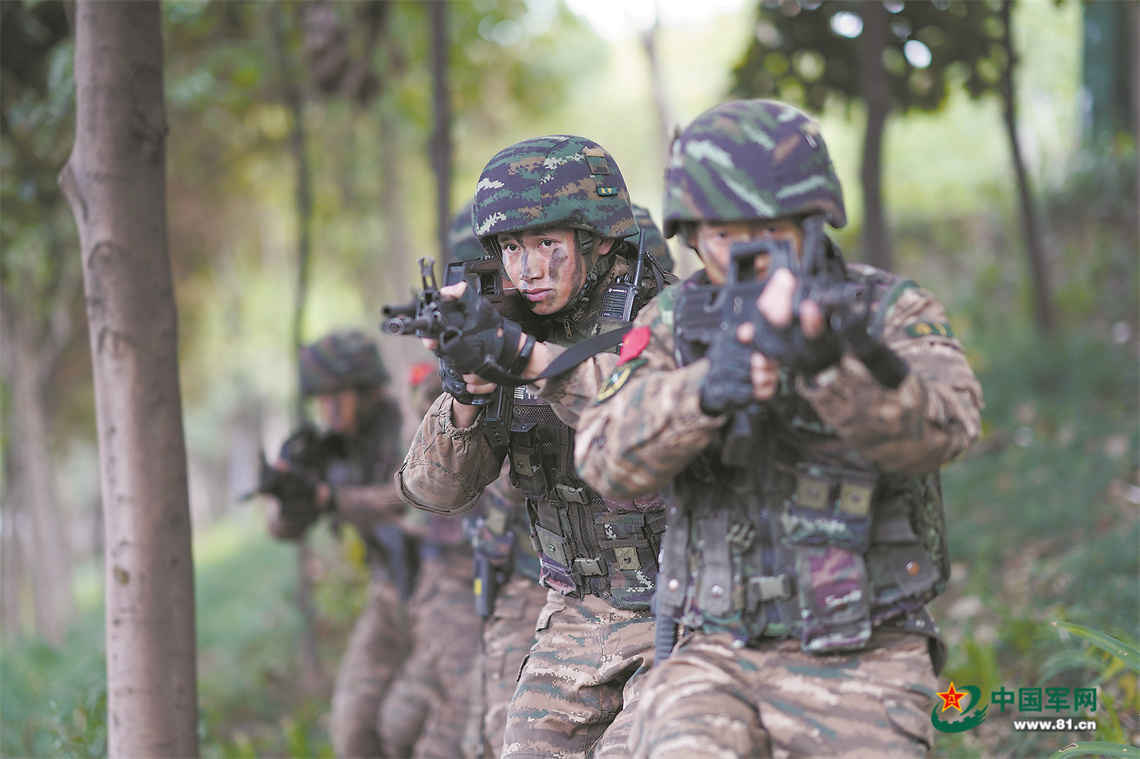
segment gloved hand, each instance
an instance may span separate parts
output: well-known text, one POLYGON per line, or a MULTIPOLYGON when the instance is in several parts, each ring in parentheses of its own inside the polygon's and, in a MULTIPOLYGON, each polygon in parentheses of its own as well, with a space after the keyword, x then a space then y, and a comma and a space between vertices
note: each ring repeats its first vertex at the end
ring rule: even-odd
POLYGON ((753 390, 750 361, 752 346, 739 342, 734 331, 723 331, 714 339, 707 354, 710 361, 710 368, 703 381, 700 390, 700 408, 711 417, 744 407, 753 400, 753 390))
POLYGON ((827 326, 818 337, 807 339, 797 321, 788 335, 786 364, 793 373, 803 375, 813 375, 839 362, 843 352, 841 343, 836 333, 827 326))
POLYGON ((471 405, 474 397, 468 390, 461 373, 457 370, 449 359, 441 358, 439 362, 439 374, 441 378, 444 391, 453 396, 459 403, 471 405))
MULTIPOLYGON (((524 368, 515 364, 520 357, 521 327, 516 323, 501 316, 488 300, 480 296, 471 288, 466 288, 456 303, 456 310, 449 319, 450 327, 441 335, 435 352, 448 366, 448 374, 476 374, 490 381, 500 382, 503 373, 517 374, 524 368)), ((446 383, 450 376, 443 376, 446 383)))

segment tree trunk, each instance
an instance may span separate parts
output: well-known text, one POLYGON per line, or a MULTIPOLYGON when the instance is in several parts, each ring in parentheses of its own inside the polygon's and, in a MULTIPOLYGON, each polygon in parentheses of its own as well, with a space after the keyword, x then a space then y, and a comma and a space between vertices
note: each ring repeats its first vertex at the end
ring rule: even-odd
POLYGON ((658 156, 660 166, 653 168, 663 176, 671 145, 673 128, 676 123, 670 107, 657 45, 660 26, 660 12, 655 12, 653 22, 641 32, 641 42, 648 64, 656 116, 659 147, 658 156))
MULTIPOLYGON (((18 573, 4 577, 5 583, 18 583, 21 577, 29 578, 36 633, 56 646, 63 642, 74 607, 71 586, 70 547, 53 491, 47 435, 47 411, 42 379, 44 375, 35 326, 19 294, 5 291, 3 306, 3 338, 5 350, 5 374, 9 381, 13 400, 10 416, 10 435, 20 444, 12 446, 8 460, 5 516, 13 520, 13 536, 26 550, 17 551, 13 559, 20 560, 18 573)), ((35 292, 27 277, 21 277, 19 292, 35 292)), ((18 588, 8 588, 5 598, 19 598, 22 594, 18 588)), ((19 609, 10 623, 19 627, 19 609)))
POLYGON ((108 701, 108 754, 112 757, 190 757, 198 755, 194 579, 186 461, 178 370, 177 315, 167 238, 165 196, 165 142, 167 131, 163 96, 163 49, 160 5, 153 0, 115 3, 78 0, 75 14, 76 135, 73 151, 59 178, 78 226, 87 301, 106 530, 106 630, 108 701))
POLYGON ((864 221, 862 261, 889 271, 893 269, 893 256, 886 226, 882 192, 882 146, 886 120, 891 106, 888 80, 882 61, 886 40, 888 19, 886 10, 880 1, 863 3, 864 21, 861 50, 861 70, 862 92, 867 108, 867 117, 861 173, 861 178, 864 200, 864 221))
POLYGON ((436 181, 437 239, 440 260, 447 260, 449 255, 450 201, 450 188, 452 165, 452 145, 450 135, 451 114, 449 81, 447 72, 449 43, 447 31, 448 0, 433 0, 427 3, 431 35, 431 65, 433 88, 433 127, 429 150, 436 181))
POLYGON ((1034 321, 1037 330, 1043 335, 1051 335, 1055 329, 1055 315, 1048 273, 1048 266, 1040 233, 1037 215, 1017 133, 1016 95, 1013 80, 1013 70, 1016 64, 1016 53, 1012 42, 1011 19, 1012 0, 1002 2, 1000 17, 1004 28, 1002 43, 1006 50, 1008 63, 1002 75, 1001 86, 1004 120, 1010 144, 1017 184, 1020 208, 1020 215, 1031 277, 1034 321))
MULTIPOLYGON (((296 69, 290 65, 285 24, 280 4, 274 4, 271 9, 275 57, 281 82, 283 99, 291 114, 290 147, 296 170, 295 204, 298 228, 298 257, 295 301, 292 326, 293 357, 298 357, 304 340, 303 331, 309 281, 312 207, 310 174, 304 125, 304 103, 296 69)), ((316 640, 316 615, 312 600, 312 582, 309 573, 310 558, 307 538, 303 535, 297 542, 296 560, 297 582, 295 599, 301 620, 301 627, 298 648, 299 663, 305 684, 321 683, 321 669, 316 640)), ((295 426, 305 422, 304 399, 298 388, 293 414, 295 426)))

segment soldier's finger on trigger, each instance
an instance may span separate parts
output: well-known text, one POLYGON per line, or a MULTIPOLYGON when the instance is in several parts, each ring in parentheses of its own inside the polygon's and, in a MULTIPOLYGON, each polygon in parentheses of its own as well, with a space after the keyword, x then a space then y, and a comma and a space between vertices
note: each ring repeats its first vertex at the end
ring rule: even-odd
POLYGON ((793 274, 786 269, 780 269, 773 273, 767 284, 757 300, 757 307, 767 320, 774 326, 778 328, 786 327, 792 321, 792 303, 797 281, 793 274))
POLYGON ((805 300, 800 304, 800 320, 803 330, 805 336, 809 338, 817 337, 822 332, 823 324, 823 314, 818 304, 813 301, 805 300))
POLYGON ((459 299, 463 294, 467 285, 466 280, 452 285, 448 285, 440 288, 440 294, 446 299, 459 299))
POLYGON ((755 335, 755 325, 750 322, 744 322, 738 326, 736 333, 737 340, 743 344, 749 344, 753 339, 755 335))

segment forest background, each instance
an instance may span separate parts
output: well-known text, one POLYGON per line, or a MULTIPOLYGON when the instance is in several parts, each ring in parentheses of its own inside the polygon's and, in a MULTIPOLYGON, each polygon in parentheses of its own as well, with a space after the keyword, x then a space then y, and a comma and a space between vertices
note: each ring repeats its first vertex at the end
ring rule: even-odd
MULTIPOLYGON (((295 420, 296 382, 293 325, 297 311, 300 252, 310 250, 300 335, 307 341, 341 325, 376 330, 381 304, 407 299, 419 255, 438 256, 437 161, 429 3, 229 3, 164 1, 169 243, 174 272, 196 579, 200 738, 207 756, 329 755, 325 726, 330 673, 359 604, 366 575, 350 531, 317 530, 302 570, 313 585, 322 676, 301 678, 297 643, 307 628, 295 602, 299 554, 266 536, 259 503, 239 500, 255 484, 259 450, 274 451, 295 420)), ((892 112, 883 137, 882 198, 894 269, 939 293, 987 391, 983 440, 944 473, 954 572, 950 590, 934 608, 952 647, 945 680, 992 690, 1066 685, 1101 688, 1098 739, 1140 745, 1136 675, 1053 625, 1072 621, 1133 642, 1140 632, 1140 403, 1135 10, 1124 50, 1109 48, 1102 7, 1134 3, 1020 2, 1012 8, 1018 133, 1049 278, 1044 295, 1032 276, 1000 97, 971 98, 963 77, 948 76, 948 95, 935 111, 892 112), (1131 69, 1123 119, 1102 80, 1131 69), (1045 330, 1035 310, 1043 294, 1055 313, 1045 330)), ((61 2, 0 2, 3 116, 0 174, 4 443, 0 559, 0 756, 100 756, 106 753, 101 495, 89 342, 75 223, 56 183, 74 134, 73 43, 61 2)), ((447 3, 450 174, 443 197, 453 211, 470 197, 479 169, 498 149, 522 138, 549 133, 582 134, 605 145, 619 162, 636 200, 659 220, 664 148, 669 128, 740 91, 756 41, 765 37, 753 2, 658 4, 657 24, 635 3, 474 1, 447 3)), ((864 103, 829 97, 819 113, 853 221, 835 237, 852 259, 864 260, 863 142, 868 118, 864 103)), ((939 756, 1039 756, 1091 735, 1013 733, 1009 714, 993 714, 977 731, 939 738, 939 756)), ((411 341, 382 338, 382 350, 396 377, 427 356, 411 341)), ((674 245, 680 272, 693 271, 696 256, 674 245)))

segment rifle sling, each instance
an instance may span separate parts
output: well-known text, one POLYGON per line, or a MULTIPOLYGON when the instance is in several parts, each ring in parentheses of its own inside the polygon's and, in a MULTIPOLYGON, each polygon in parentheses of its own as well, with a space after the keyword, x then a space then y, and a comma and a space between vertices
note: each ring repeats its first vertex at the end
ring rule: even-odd
POLYGON ((498 366, 490 367, 486 373, 478 372, 488 380, 507 386, 520 386, 557 375, 567 371, 593 356, 617 346, 633 326, 626 325, 619 328, 594 336, 568 347, 565 351, 554 359, 543 372, 533 378, 524 378, 504 371, 498 366))

